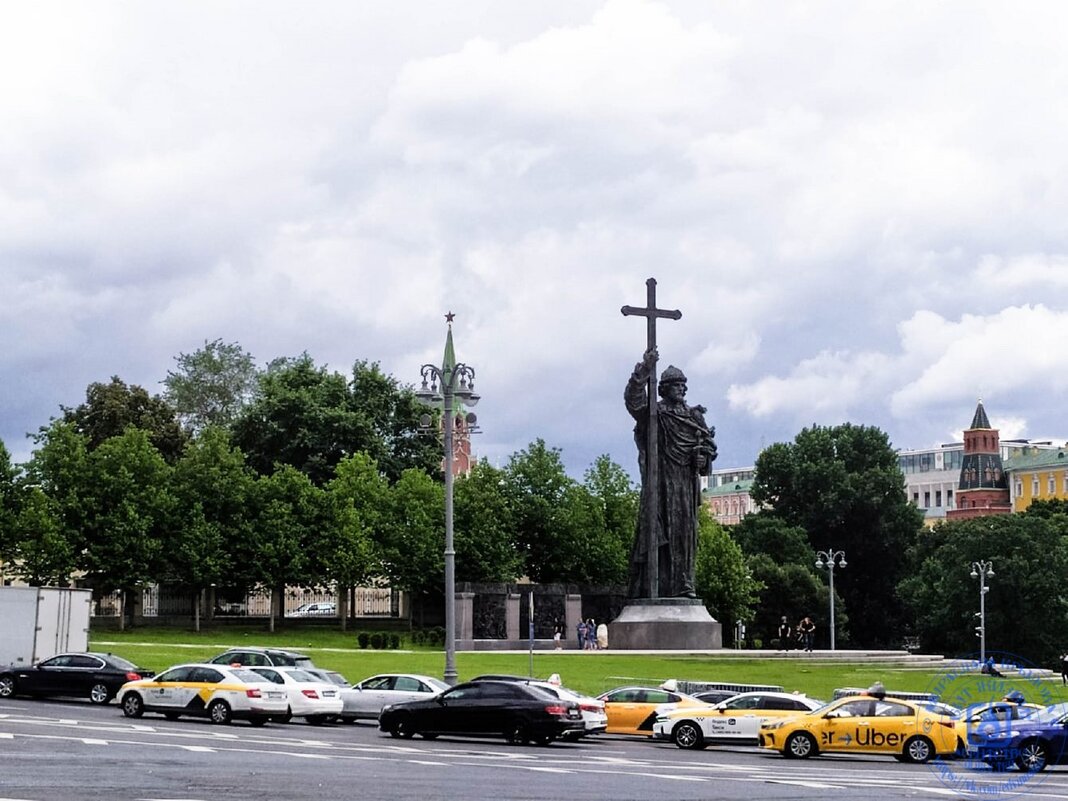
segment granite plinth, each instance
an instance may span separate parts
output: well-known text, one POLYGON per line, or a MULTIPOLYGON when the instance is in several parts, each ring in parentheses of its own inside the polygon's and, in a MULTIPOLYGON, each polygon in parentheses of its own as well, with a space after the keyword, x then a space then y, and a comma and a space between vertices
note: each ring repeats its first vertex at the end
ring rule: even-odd
POLYGON ((609 644, 612 649, 631 650, 705 650, 722 648, 722 626, 709 613, 700 599, 680 598, 656 598, 652 599, 630 599, 619 615, 609 626, 609 644))

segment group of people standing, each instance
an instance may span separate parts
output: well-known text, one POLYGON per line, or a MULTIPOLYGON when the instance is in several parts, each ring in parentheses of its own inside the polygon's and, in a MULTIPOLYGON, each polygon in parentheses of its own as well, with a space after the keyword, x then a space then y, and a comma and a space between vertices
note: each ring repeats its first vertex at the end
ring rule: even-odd
POLYGON ((787 652, 795 642, 799 648, 810 653, 813 649, 816 626, 811 617, 806 615, 795 627, 790 625, 786 616, 782 616, 780 625, 778 629, 779 649, 787 652))
MULTIPOLYGON (((608 626, 604 623, 596 624, 593 618, 584 620, 580 619, 576 627, 577 644, 580 650, 593 650, 604 649, 608 647, 608 626)), ((563 646, 562 641, 566 634, 564 622, 557 618, 554 622, 554 641, 556 650, 562 650, 563 646)))

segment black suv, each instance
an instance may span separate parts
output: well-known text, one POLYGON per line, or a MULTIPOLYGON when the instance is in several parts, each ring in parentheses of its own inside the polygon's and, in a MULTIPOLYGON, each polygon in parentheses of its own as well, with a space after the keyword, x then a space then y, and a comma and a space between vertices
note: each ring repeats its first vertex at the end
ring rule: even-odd
POLYGON ((282 666, 303 668, 315 667, 311 658, 304 654, 278 649, 250 647, 233 648, 207 661, 213 664, 238 665, 248 667, 259 667, 282 666))

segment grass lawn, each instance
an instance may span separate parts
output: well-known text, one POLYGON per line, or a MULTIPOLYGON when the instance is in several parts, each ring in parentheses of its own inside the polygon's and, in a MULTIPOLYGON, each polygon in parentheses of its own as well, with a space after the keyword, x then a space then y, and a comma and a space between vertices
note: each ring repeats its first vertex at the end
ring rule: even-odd
MULTIPOLYGON (((627 683, 654 684, 669 678, 777 685, 828 700, 837 687, 866 687, 879 680, 890 690, 931 691, 943 676, 943 672, 911 670, 868 664, 814 663, 808 660, 678 656, 568 651, 535 651, 533 675, 542 678, 558 672, 566 686, 594 695, 627 683)), ((427 649, 397 650, 361 650, 356 645, 355 632, 344 633, 331 628, 284 628, 271 634, 259 626, 246 628, 230 627, 195 632, 168 628, 141 628, 125 631, 95 631, 90 635, 90 649, 115 653, 157 672, 177 663, 205 660, 232 646, 263 646, 305 651, 320 666, 341 672, 352 682, 380 672, 409 672, 440 676, 444 666, 444 651, 427 649)), ((1045 704, 1068 699, 1059 680, 1041 682, 1042 698, 1037 684, 1027 679, 998 679, 970 675, 955 680, 943 694, 946 701, 960 705, 1001 696, 1010 689, 1021 689, 1030 700, 1045 704)), ((484 673, 529 674, 530 659, 528 653, 458 652, 456 658, 460 680, 484 673)))

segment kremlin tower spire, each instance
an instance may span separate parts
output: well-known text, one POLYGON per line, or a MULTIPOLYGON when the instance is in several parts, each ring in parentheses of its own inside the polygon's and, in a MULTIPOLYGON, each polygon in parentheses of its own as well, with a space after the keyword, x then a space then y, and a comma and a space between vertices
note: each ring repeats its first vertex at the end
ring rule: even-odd
POLYGON ((999 431, 992 428, 981 399, 977 405, 970 428, 964 432, 964 451, 956 499, 956 508, 947 512, 947 519, 959 519, 1011 513, 1008 484, 1003 468, 1000 451, 999 431))

